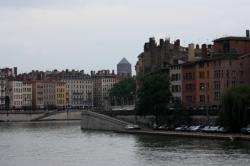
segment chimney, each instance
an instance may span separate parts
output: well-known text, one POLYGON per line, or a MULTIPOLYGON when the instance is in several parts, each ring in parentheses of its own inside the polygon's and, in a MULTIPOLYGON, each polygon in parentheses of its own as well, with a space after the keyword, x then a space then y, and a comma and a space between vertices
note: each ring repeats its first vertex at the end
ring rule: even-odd
POLYGON ((207 45, 206 44, 202 44, 202 58, 206 58, 207 56, 207 45))
POLYGON ((194 58, 195 56, 194 45, 192 42, 190 45, 189 43, 188 50, 188 61, 194 61, 195 59, 194 58))
POLYGON ((196 49, 199 49, 199 44, 196 44, 196 49))
POLYGON ((155 41, 155 39, 156 38, 152 37, 150 38, 149 39, 149 47, 150 49, 156 47, 157 45, 155 41))
POLYGON ((155 43, 155 38, 154 37, 150 37, 149 40, 150 45, 151 44, 155 43))
POLYGON ((246 37, 249 38, 249 30, 246 30, 246 37))
POLYGON ((212 45, 210 43, 208 46, 208 49, 211 49, 212 47, 212 45))
POLYGON ((161 48, 163 46, 164 42, 163 38, 162 40, 161 38, 159 41, 161 48))
POLYGON ((174 43, 174 49, 179 49, 180 45, 180 39, 177 39, 174 43))

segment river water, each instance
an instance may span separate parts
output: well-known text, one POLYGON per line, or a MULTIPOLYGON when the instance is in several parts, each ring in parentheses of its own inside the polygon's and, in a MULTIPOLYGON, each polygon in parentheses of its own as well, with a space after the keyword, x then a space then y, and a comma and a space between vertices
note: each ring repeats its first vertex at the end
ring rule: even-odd
POLYGON ((191 166, 200 165, 234 165, 250 166, 250 142, 235 142, 215 140, 203 140, 186 138, 172 138, 168 137, 119 134, 110 132, 85 131, 81 131, 79 122, 43 122, 41 123, 0 123, 0 166, 161 166, 172 165, 176 166, 183 165, 191 166))

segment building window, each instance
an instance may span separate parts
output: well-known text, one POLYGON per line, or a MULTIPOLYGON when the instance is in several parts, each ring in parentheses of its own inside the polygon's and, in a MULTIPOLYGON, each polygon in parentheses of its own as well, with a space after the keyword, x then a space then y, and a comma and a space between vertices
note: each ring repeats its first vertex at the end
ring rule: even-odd
POLYGON ((236 71, 234 69, 232 72, 232 77, 236 77, 236 71))
POLYGON ((232 87, 236 87, 236 81, 232 81, 232 87))
POLYGON ((193 101, 193 97, 191 96, 186 96, 186 101, 188 102, 192 102, 193 101))
POLYGON ((204 79, 205 77, 205 73, 203 72, 199 72, 199 77, 200 79, 204 79))
POLYGON ((220 92, 215 92, 214 95, 214 100, 217 101, 220 99, 220 92))
POLYGON ((200 90, 203 91, 205 90, 205 83, 200 83, 200 90))
POLYGON ((220 90, 220 81, 214 81, 214 89, 216 90, 220 90))
POLYGON ((180 92, 180 86, 178 85, 172 85, 172 92, 180 92))
POLYGON ((205 95, 200 95, 200 102, 203 103, 205 102, 205 95))
POLYGON ((172 74, 171 76, 171 80, 174 81, 178 81, 179 79, 179 74, 172 74))
POLYGON ((242 77, 244 72, 242 71, 240 71, 240 76, 242 77))
POLYGON ((210 98, 208 94, 207 96, 207 102, 211 101, 210 100, 210 98))
POLYGON ((200 62, 199 65, 200 68, 203 68, 204 67, 204 63, 202 62, 200 62))
POLYGON ((186 91, 193 91, 194 89, 194 85, 192 84, 186 84, 186 91))
POLYGON ((206 85, 206 90, 209 90, 210 88, 210 86, 208 82, 206 85))
POLYGON ((194 73, 189 72, 191 73, 186 73, 185 75, 185 79, 188 80, 193 80, 194 78, 194 73))

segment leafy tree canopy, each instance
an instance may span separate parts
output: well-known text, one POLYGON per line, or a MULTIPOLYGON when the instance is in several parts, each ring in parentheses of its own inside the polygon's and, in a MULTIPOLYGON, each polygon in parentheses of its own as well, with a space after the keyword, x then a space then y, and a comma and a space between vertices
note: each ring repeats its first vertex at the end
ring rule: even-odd
POLYGON ((169 80, 167 75, 163 74, 153 74, 155 75, 146 76, 143 80, 143 84, 141 88, 139 89, 138 94, 138 100, 136 104, 136 108, 137 114, 142 115, 153 114, 157 117, 159 114, 167 109, 167 104, 168 104, 171 97, 171 93, 169 89, 169 80))
POLYGON ((125 97, 129 98, 134 96, 132 95, 135 95, 135 91, 136 87, 135 78, 127 78, 114 85, 110 92, 110 96, 117 97, 125 97))
POLYGON ((243 127, 244 127, 250 123, 249 113, 250 101, 250 88, 248 87, 236 87, 238 88, 234 88, 230 89, 223 94, 222 99, 222 108, 220 112, 220 115, 219 120, 221 124, 222 125, 232 131, 238 131, 243 127))

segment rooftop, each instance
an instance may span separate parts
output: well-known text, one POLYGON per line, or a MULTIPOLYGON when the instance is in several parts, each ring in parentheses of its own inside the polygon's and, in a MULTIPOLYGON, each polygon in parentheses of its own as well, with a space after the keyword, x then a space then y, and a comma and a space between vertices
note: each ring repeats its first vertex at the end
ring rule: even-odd
POLYGON ((248 37, 233 36, 227 36, 229 37, 225 37, 219 38, 214 40, 214 42, 219 42, 227 40, 231 40, 246 41, 250 41, 250 38, 248 37))
POLYGON ((117 64, 130 64, 126 58, 124 58, 117 64))

